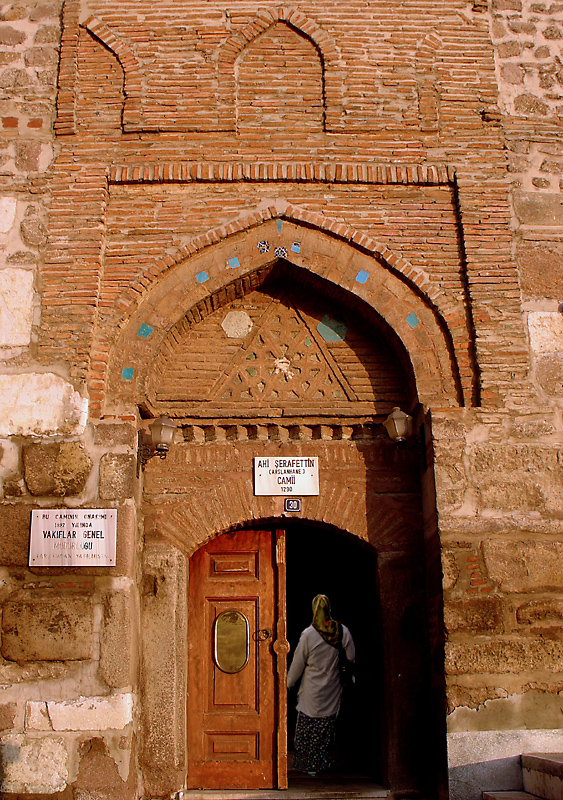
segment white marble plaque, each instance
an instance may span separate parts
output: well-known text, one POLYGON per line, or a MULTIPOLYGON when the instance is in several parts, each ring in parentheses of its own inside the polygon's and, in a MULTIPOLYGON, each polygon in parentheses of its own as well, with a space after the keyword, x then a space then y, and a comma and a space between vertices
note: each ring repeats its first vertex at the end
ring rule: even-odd
POLYGON ((65 509, 41 509, 32 511, 29 566, 85 567, 100 566, 116 566, 117 509, 65 509))
POLYGON ((271 496, 280 495, 292 495, 303 496, 319 494, 319 484, 318 457, 254 457, 254 494, 271 496))

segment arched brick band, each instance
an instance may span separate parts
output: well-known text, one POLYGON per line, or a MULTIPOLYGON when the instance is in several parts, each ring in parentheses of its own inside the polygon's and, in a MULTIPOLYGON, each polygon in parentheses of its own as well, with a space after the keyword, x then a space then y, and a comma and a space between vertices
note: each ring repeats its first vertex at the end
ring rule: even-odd
MULTIPOLYGON (((208 303, 205 298, 228 296, 224 288, 237 280, 246 281, 259 270, 281 257, 362 298, 397 334, 411 360, 420 400, 428 405, 449 406, 470 403, 472 374, 469 356, 469 340, 462 308, 457 307, 430 281, 425 273, 363 233, 314 213, 283 204, 282 208, 273 207, 195 239, 172 256, 166 256, 145 273, 143 277, 120 298, 112 313, 106 315, 99 329, 92 369, 92 415, 101 413, 104 398, 100 390, 106 383, 110 359, 108 400, 130 405, 142 402, 150 369, 160 347, 175 324, 190 313, 194 322, 201 317, 197 304, 208 303), (276 245, 263 253, 257 246, 260 239, 276 245), (123 369, 130 370, 130 379, 123 381, 123 369), (151 332, 146 338, 139 334, 139 330, 151 332), (323 254, 322 262, 315 259, 318 252, 323 254)), ((213 307, 224 302, 215 298, 213 307)))
POLYGON ((122 66, 124 73, 124 86, 125 102, 123 112, 123 129, 127 131, 140 130, 144 128, 141 106, 142 96, 142 78, 139 62, 130 45, 125 42, 108 27, 106 23, 91 15, 81 25, 105 45, 108 49, 112 51, 122 66))
MULTIPOLYGON (((271 523, 283 517, 283 498, 253 495, 252 456, 256 454, 256 443, 251 443, 239 453, 240 463, 249 466, 229 475, 229 480, 198 481, 198 491, 175 498, 158 499, 154 496, 143 508, 146 537, 167 542, 188 556, 217 535, 238 528, 271 523)), ((306 497, 306 511, 298 519, 328 526, 368 542, 379 552, 418 550, 419 546, 420 516, 411 494, 400 496, 378 494, 374 502, 366 497, 366 471, 360 478, 361 465, 365 463, 362 453, 351 448, 347 457, 346 480, 339 480, 336 472, 327 476, 320 495, 306 497)), ((169 453, 166 466, 167 474, 192 468, 197 473, 202 457, 207 464, 212 456, 222 464, 220 450, 228 446, 201 445, 176 445, 169 453)), ((317 442, 316 451, 325 465, 324 476, 336 457, 334 451, 317 442)), ((292 453, 301 452, 292 444, 292 453)))
POLYGON ((296 8, 282 6, 259 10, 253 21, 229 38, 221 48, 218 59, 219 101, 220 118, 225 121, 227 129, 234 129, 236 124, 235 104, 236 88, 235 62, 247 46, 258 36, 266 31, 274 24, 282 22, 306 37, 316 48, 320 56, 323 69, 323 91, 325 106, 325 130, 343 130, 344 124, 343 82, 338 50, 329 35, 315 22, 307 17, 296 8))

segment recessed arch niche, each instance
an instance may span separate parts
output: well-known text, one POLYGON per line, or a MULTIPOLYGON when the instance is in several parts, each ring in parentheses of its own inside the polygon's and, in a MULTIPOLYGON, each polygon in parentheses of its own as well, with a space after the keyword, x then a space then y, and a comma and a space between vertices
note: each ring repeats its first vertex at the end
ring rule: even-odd
POLYGON ((165 413, 177 418, 225 419, 243 417, 318 417, 387 415, 395 405, 412 409, 416 403, 415 381, 409 360, 393 332, 366 304, 338 287, 279 259, 267 269, 261 270, 247 286, 232 286, 200 310, 197 318, 186 315, 172 327, 155 355, 146 385, 145 399, 151 415, 165 413))

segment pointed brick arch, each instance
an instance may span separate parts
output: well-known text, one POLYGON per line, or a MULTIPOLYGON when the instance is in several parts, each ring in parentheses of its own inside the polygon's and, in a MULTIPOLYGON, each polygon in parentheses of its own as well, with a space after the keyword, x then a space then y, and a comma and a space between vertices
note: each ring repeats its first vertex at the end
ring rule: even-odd
POLYGON ((277 23, 284 23, 310 41, 319 53, 323 75, 323 94, 325 105, 325 115, 324 122, 326 130, 343 130, 344 124, 343 80, 339 53, 331 37, 313 20, 309 18, 295 7, 281 6, 260 10, 251 22, 229 38, 222 47, 218 59, 219 108, 220 116, 228 128, 234 129, 236 125, 235 99, 237 94, 236 75, 236 63, 247 46, 255 39, 277 23))
MULTIPOLYGON (((211 480, 198 483, 198 491, 186 496, 163 499, 151 498, 144 508, 145 532, 148 539, 165 541, 188 557, 200 547, 222 533, 245 527, 283 522, 279 498, 254 496, 251 471, 240 471, 229 473, 229 480, 211 480)), ((298 517, 300 521, 321 524, 371 544, 378 552, 406 551, 419 549, 420 512, 412 507, 412 503, 389 495, 378 495, 377 502, 371 503, 366 499, 365 480, 339 480, 335 472, 330 478, 330 488, 317 497, 307 497, 306 512, 298 517)), ((206 449, 205 464, 223 464, 224 458, 218 451, 228 449, 228 444, 218 445, 175 445, 174 453, 178 463, 171 461, 172 449, 165 465, 157 464, 158 470, 165 469, 162 479, 165 483, 171 479, 172 471, 186 469, 186 464, 201 464, 197 452, 206 449)), ((322 450, 323 463, 332 463, 328 448, 322 450)), ((247 442, 248 455, 256 452, 257 443, 247 442)), ((349 472, 356 468, 354 454, 347 463, 349 472)), ((251 459, 241 456, 241 463, 252 463, 251 459)), ((153 486, 149 481, 149 497, 153 486)))
POLYGON ((143 128, 143 120, 141 104, 142 96, 142 76, 139 62, 131 46, 120 37, 103 21, 92 15, 82 23, 82 26, 101 42, 116 56, 124 71, 124 85, 125 103, 123 111, 123 127, 126 132, 143 128))
POLYGON ((281 214, 274 208, 199 237, 173 256, 166 257, 147 272, 118 304, 99 329, 94 358, 91 409, 93 415, 101 413, 107 392, 108 403, 131 406, 142 402, 153 362, 169 331, 183 318, 195 323, 207 309, 218 307, 240 292, 245 293, 260 273, 281 258, 361 298, 395 332, 411 362, 420 401, 430 406, 454 406, 471 402, 473 376, 470 359, 470 342, 462 314, 428 279, 426 275, 365 234, 316 214, 286 206, 281 214))

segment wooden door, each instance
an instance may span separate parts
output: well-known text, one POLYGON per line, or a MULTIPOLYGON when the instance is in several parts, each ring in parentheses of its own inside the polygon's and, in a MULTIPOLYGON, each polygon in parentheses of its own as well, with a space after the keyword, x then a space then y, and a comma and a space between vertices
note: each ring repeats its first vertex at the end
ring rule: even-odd
POLYGON ((283 564, 285 557, 283 534, 249 530, 219 536, 194 554, 190 561, 188 629, 188 788, 221 789, 283 788, 286 784, 285 741, 279 741, 279 727, 285 731, 286 697, 284 681, 286 654, 284 584, 283 564), (277 562, 283 579, 278 581, 277 562))

